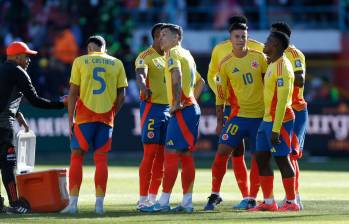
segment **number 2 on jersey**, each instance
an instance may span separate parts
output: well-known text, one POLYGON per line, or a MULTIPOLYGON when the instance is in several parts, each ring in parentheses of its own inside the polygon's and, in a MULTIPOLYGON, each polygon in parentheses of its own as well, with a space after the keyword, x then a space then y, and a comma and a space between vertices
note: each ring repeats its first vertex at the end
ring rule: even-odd
POLYGON ((99 67, 97 67, 93 69, 93 79, 100 83, 101 87, 99 89, 95 89, 93 90, 93 94, 101 94, 105 91, 106 87, 106 83, 104 79, 98 74, 100 73, 104 73, 106 72, 105 68, 99 67))

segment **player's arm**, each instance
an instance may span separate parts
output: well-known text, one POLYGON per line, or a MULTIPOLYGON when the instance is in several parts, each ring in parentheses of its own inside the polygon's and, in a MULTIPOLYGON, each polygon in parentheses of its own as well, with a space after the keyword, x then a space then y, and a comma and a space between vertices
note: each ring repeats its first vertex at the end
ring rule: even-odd
POLYGON ((181 104, 181 100, 182 82, 182 75, 181 70, 177 67, 170 70, 171 73, 172 87, 173 105, 172 105, 170 113, 174 113, 177 110, 181 109, 184 106, 181 104))
POLYGON ((13 72, 16 80, 17 86, 27 99, 33 106, 45 109, 60 109, 64 108, 64 106, 63 102, 59 101, 51 101, 47 99, 41 97, 37 94, 36 90, 32 84, 31 80, 29 76, 24 69, 20 69, 13 72))
POLYGON ((289 75, 285 74, 286 75, 281 75, 277 77, 276 78, 277 97, 277 101, 275 115, 272 131, 276 133, 280 133, 280 130, 282 125, 286 110, 287 104, 287 102, 289 98, 292 93, 292 89, 293 81, 291 77, 289 75))
POLYGON ((216 75, 218 72, 218 68, 219 64, 218 59, 218 53, 216 47, 213 50, 211 55, 211 59, 208 70, 207 77, 208 84, 211 89, 214 93, 215 95, 217 94, 216 79, 216 75))
POLYGON ((220 135, 221 129, 223 128, 224 120, 224 109, 227 96, 227 77, 224 71, 224 67, 221 67, 217 76, 218 80, 217 85, 216 104, 216 116, 217 120, 216 133, 218 135, 220 135))
POLYGON ((16 114, 16 118, 20 126, 23 126, 25 128, 25 132, 28 132, 29 130, 29 126, 26 120, 23 115, 19 110, 16 114))
POLYGON ((138 57, 135 62, 136 80, 138 86, 141 92, 141 94, 144 98, 144 100, 146 100, 150 97, 151 93, 150 89, 146 86, 146 82, 148 73, 148 68, 145 62, 145 60, 139 57, 138 57))
POLYGON ((80 86, 77 85, 71 82, 68 96, 68 113, 69 127, 72 128, 73 124, 73 120, 75 108, 76 103, 80 94, 80 86))
POLYGON ((117 91, 117 97, 114 104, 115 108, 115 112, 118 113, 123 105, 125 100, 126 92, 126 88, 124 87, 120 88, 118 88, 117 91))
POLYGON ((194 91, 194 96, 196 100, 198 100, 200 96, 205 85, 205 81, 204 80, 199 73, 200 72, 196 72, 195 80, 194 91))

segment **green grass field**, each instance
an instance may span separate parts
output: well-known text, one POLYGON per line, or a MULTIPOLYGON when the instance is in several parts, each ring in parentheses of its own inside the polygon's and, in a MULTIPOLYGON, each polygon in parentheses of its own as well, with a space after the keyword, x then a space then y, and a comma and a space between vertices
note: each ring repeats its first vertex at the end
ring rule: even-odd
MULTIPOLYGON (((338 160, 322 163, 301 162, 301 166, 303 170, 301 174, 301 192, 305 210, 297 213, 252 213, 244 211, 235 211, 231 209, 232 205, 238 202, 240 198, 233 173, 230 168, 226 175, 222 187, 222 196, 224 201, 215 212, 204 212, 203 207, 210 193, 211 173, 209 168, 210 161, 199 162, 194 189, 195 212, 191 214, 168 214, 164 213, 150 214, 140 213, 135 210, 135 205, 138 199, 138 170, 136 165, 139 160, 130 163, 119 159, 119 166, 112 164, 109 171, 108 192, 105 201, 106 214, 101 216, 94 214, 94 185, 93 181, 94 167, 89 165, 84 168, 84 177, 79 200, 79 215, 63 215, 56 213, 20 215, 0 215, 0 223, 81 223, 179 223, 296 223, 349 223, 349 166, 347 160, 338 160)), ((276 172, 275 184, 276 188, 274 194, 277 199, 282 199, 284 195, 279 173, 276 172)), ((180 177, 174 188, 171 203, 175 206, 181 199, 180 177)), ((41 165, 36 167, 36 170, 44 170, 50 168, 64 167, 64 165, 41 165)))

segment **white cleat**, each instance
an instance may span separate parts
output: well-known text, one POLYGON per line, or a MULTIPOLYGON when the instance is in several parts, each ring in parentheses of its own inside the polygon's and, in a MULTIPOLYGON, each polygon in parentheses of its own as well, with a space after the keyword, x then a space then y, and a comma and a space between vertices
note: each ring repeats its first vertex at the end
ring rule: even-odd
POLYGON ((68 206, 64 208, 64 209, 60 211, 60 213, 65 214, 77 214, 78 212, 77 206, 68 205, 68 206))

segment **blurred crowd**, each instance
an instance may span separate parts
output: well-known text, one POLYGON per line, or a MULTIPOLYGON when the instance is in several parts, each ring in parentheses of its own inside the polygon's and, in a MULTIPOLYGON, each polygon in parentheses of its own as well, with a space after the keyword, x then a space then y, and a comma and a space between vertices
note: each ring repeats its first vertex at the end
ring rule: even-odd
MULTIPOLYGON (((261 3, 265 2, 271 7, 276 7, 277 13, 272 14, 267 10, 268 17, 276 19, 281 17, 291 24, 296 16, 299 21, 307 21, 308 25, 314 21, 330 23, 333 18, 333 12, 312 14, 308 13, 302 13, 297 17, 298 13, 290 13, 294 8, 300 9, 304 6, 325 7, 333 4, 334 0, 310 0, 300 1, 278 0, 149 0, 15 0, 0 0, 0 48, 1 62, 5 57, 5 50, 7 45, 14 40, 23 40, 32 48, 39 51, 39 55, 32 58, 32 63, 29 69, 33 82, 40 95, 53 99, 67 93, 71 64, 76 56, 85 53, 84 44, 88 36, 95 34, 103 35, 106 39, 108 47, 108 53, 119 58, 123 61, 129 81, 128 95, 127 102, 138 102, 138 91, 133 70, 133 62, 136 54, 150 45, 151 41, 147 36, 143 36, 141 48, 136 52, 131 52, 132 38, 132 33, 135 28, 148 27, 159 21, 166 21, 178 24, 185 28, 196 29, 225 29, 227 18, 235 14, 245 14, 249 19, 249 26, 255 29, 261 28, 259 14, 261 3), (286 6, 279 9, 275 6, 286 6)), ((332 86, 330 79, 322 77, 316 77, 309 80, 306 95, 307 99, 313 101, 328 99, 335 101, 340 97, 339 90, 332 86)), ((205 103, 214 103, 213 95, 207 88, 200 99, 205 103)), ((292 24, 297 27, 302 27, 303 23, 292 24)))

